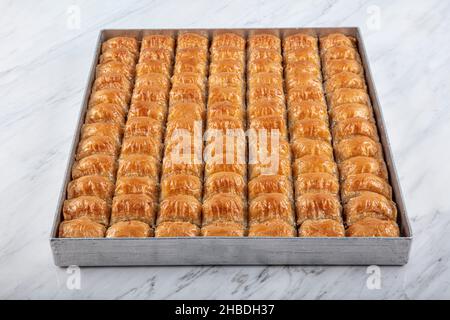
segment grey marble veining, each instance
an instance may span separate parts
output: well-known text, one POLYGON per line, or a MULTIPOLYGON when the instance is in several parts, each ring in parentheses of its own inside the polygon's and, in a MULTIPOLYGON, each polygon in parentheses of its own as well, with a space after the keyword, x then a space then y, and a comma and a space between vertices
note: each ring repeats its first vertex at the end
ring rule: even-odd
POLYGON ((323 299, 380 298, 385 299, 450 298, 450 199, 448 188, 450 177, 450 89, 450 19, 450 3, 446 1, 272 1, 189 1, 189 5, 181 1, 22 1, 1 1, 0 40, 0 182, 0 298, 58 298, 79 299, 86 298, 125 299, 188 298, 323 299), (403 267, 380 267, 381 287, 376 289, 366 283, 370 277, 365 267, 185 267, 80 268, 80 290, 72 288, 70 271, 53 266, 48 238, 58 194, 60 188, 98 30, 102 28, 272 27, 319 26, 361 26, 404 193, 415 237, 409 263, 403 267))

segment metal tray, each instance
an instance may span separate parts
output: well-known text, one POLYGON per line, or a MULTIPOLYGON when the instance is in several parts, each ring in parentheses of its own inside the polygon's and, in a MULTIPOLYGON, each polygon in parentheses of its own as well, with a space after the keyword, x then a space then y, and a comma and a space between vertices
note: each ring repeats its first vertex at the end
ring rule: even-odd
MULTIPOLYGON (((370 70, 366 52, 360 30, 353 28, 302 28, 258 29, 227 29, 246 34, 261 30, 279 32, 281 36, 299 32, 305 32, 319 36, 337 32, 356 37, 363 64, 369 91, 388 169, 394 197, 398 207, 398 221, 401 233, 400 238, 249 238, 207 237, 183 238, 136 238, 126 239, 98 238, 74 239, 57 237, 59 224, 62 217, 62 208, 66 195, 67 186, 71 177, 70 173, 79 139, 81 127, 84 120, 102 42, 109 38, 120 35, 132 35, 140 39, 147 33, 173 33, 186 30, 101 30, 99 35, 81 110, 79 116, 77 129, 75 133, 52 229, 50 240, 55 265, 60 266, 76 265, 81 266, 184 265, 369 265, 373 264, 384 265, 404 265, 408 261, 412 238, 412 234, 405 207, 380 106, 370 70)), ((225 29, 194 29, 211 34, 225 29)))

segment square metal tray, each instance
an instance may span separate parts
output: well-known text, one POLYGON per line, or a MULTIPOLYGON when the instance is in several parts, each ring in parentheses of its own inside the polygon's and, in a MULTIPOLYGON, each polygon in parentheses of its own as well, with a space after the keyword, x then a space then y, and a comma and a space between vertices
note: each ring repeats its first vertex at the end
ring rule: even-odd
MULTIPOLYGON (((337 32, 356 37, 365 73, 369 94, 371 98, 395 200, 398 207, 398 222, 400 227, 401 237, 397 238, 242 238, 216 237, 174 238, 132 238, 128 239, 98 238, 74 239, 57 237, 59 224, 62 218, 62 209, 71 175, 71 169, 85 116, 102 42, 112 37, 122 35, 132 35, 140 39, 147 33, 174 33, 188 29, 160 30, 101 30, 99 35, 87 85, 69 158, 50 237, 50 242, 55 265, 60 266, 76 265, 81 266, 109 266, 158 265, 372 265, 404 265, 408 261, 412 238, 412 234, 405 207, 380 106, 370 70, 368 60, 361 33, 358 28, 322 28, 226 29, 247 35, 253 31, 264 30, 280 32, 281 36, 301 32, 305 32, 319 36, 337 32)), ((215 32, 225 29, 195 29, 195 31, 207 32, 210 36, 215 32)))

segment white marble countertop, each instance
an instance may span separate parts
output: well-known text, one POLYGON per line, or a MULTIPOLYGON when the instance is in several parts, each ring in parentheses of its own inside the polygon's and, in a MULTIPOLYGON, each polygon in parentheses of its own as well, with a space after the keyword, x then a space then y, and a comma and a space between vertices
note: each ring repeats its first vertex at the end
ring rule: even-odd
POLYGON ((450 3, 446 1, 294 1, 189 1, 189 5, 180 1, 102 1, 22 1, 1 1, 0 38, 0 142, 0 298, 136 298, 140 299, 173 298, 299 299, 366 298, 450 298, 450 196, 448 185, 450 178, 450 41, 450 3), (179 267, 97 268, 81 268, 79 291, 73 284, 67 270, 53 265, 48 238, 65 167, 98 32, 100 28, 272 27, 320 26, 360 26, 363 33, 408 209, 415 237, 409 263, 403 267, 380 267, 381 283, 379 290, 368 284, 367 267, 179 267))

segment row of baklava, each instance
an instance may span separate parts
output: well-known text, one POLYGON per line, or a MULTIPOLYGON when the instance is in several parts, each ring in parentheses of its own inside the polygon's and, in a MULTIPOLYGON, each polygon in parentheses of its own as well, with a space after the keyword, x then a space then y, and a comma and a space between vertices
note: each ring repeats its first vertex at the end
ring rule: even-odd
POLYGON ((203 219, 201 231, 201 236, 244 236, 247 221, 246 216, 246 166, 245 113, 245 39, 236 33, 222 33, 213 35, 210 53, 211 59, 209 75, 207 119, 205 149, 204 157, 205 163, 205 176, 203 206, 203 219))
POLYGON ((199 33, 187 32, 178 35, 174 69, 169 100, 169 109, 164 143, 165 147, 162 168, 160 204, 155 235, 157 237, 167 237, 198 236, 200 232, 202 207, 201 203, 203 174, 202 149, 203 122, 205 110, 206 88, 206 82, 208 71, 208 36, 199 33))
POLYGON ((397 216, 396 204, 392 200, 392 189, 389 183, 386 165, 383 159, 382 149, 364 76, 361 60, 356 45, 356 39, 340 34, 331 34, 320 39, 320 47, 327 100, 331 122, 334 149, 340 172, 340 192, 343 205, 347 236, 378 236, 394 237, 399 236, 399 229, 396 222, 397 216))
POLYGON ((114 230, 105 231, 110 222, 111 208, 111 203, 114 192, 117 166, 117 159, 120 152, 123 128, 128 110, 134 80, 135 66, 138 55, 138 43, 135 38, 127 37, 119 37, 108 40, 102 44, 102 52, 96 70, 96 78, 93 85, 86 116, 76 154, 76 160, 72 168, 72 181, 68 184, 67 199, 64 203, 63 212, 64 221, 60 224, 59 237, 103 237, 105 233, 109 236, 114 235, 114 230))
POLYGON ((248 82, 247 99, 248 103, 249 151, 249 168, 250 180, 248 184, 249 206, 249 236, 294 237, 296 233, 292 194, 291 159, 286 118, 286 108, 283 84, 283 73, 280 38, 277 34, 263 33, 255 33, 248 38, 248 65, 247 72, 248 82))
POLYGON ((304 237, 344 237, 344 228, 341 214, 342 210, 339 197, 339 186, 337 165, 334 160, 326 101, 322 84, 321 67, 317 37, 300 33, 286 37, 283 42, 283 50, 288 108, 291 146, 293 151, 293 167, 296 213, 299 236, 304 237))
POLYGON ((170 86, 170 80, 174 51, 174 39, 170 36, 149 34, 143 37, 136 72, 135 84, 125 129, 119 163, 115 193, 112 204, 111 225, 107 233, 107 237, 146 237, 153 236, 154 232, 153 228, 158 207, 159 176, 163 133, 168 105, 168 97, 170 86))

